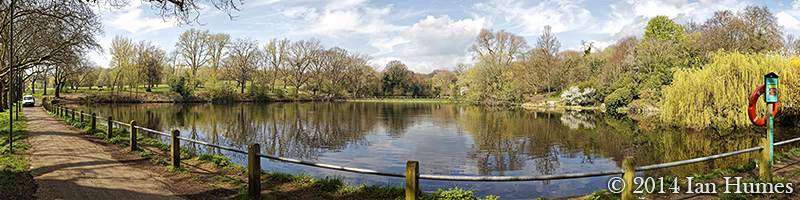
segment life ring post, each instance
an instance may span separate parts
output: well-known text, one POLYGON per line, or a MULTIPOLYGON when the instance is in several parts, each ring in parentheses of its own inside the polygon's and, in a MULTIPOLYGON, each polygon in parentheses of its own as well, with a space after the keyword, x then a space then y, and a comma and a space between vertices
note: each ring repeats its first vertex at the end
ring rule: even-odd
MULTIPOLYGON (((777 111, 777 105, 779 101, 778 94, 778 75, 772 72, 768 74, 764 75, 764 84, 756 90, 765 94, 765 101, 767 104, 766 123, 766 141, 762 140, 765 146, 762 151, 767 151, 766 154, 762 152, 762 155, 767 155, 767 159, 762 157, 760 165, 760 168, 762 179, 766 182, 772 183, 772 167, 774 164, 773 155, 774 157, 774 142, 773 138, 774 132, 774 118, 777 111)), ((748 112, 750 113, 750 108, 748 108, 748 112)), ((751 96, 751 104, 752 102, 752 94, 751 96)))

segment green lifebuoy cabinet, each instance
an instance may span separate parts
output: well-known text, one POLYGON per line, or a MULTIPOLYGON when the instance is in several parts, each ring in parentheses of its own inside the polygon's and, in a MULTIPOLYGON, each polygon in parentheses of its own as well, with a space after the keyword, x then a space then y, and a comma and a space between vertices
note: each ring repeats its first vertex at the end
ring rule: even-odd
POLYGON ((765 81, 765 102, 768 103, 777 103, 778 101, 778 75, 772 72, 768 74, 764 75, 765 81))

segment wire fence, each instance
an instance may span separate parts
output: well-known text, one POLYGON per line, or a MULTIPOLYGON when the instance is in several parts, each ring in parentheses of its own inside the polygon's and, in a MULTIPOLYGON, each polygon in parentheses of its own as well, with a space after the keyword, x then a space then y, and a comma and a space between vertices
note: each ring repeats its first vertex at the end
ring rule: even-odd
MULTIPOLYGON (((455 181, 525 181, 550 180, 581 178, 614 175, 620 175, 627 172, 623 169, 596 172, 575 173, 552 175, 530 176, 467 176, 445 175, 420 174, 416 173, 414 178, 421 179, 455 181)), ((334 165, 278 156, 262 154, 257 152, 253 155, 260 157, 290 163, 341 171, 392 177, 410 178, 408 173, 382 171, 334 165)), ((672 162, 635 167, 635 171, 647 171, 661 169, 702 162, 732 156, 764 149, 763 145, 746 149, 691 159, 672 162)), ((177 137, 177 139, 239 153, 246 154, 253 153, 245 150, 214 144, 183 137, 177 137)), ((170 134, 144 127, 138 126, 134 126, 135 129, 166 136, 171 136, 170 134)), ((56 112, 78 112, 76 110, 54 105, 50 109, 60 110, 56 112)), ((785 145, 793 142, 800 141, 800 137, 775 143, 774 146, 785 145)), ((130 127, 130 124, 118 121, 112 120, 110 122, 120 125, 130 127)), ((107 122, 109 118, 95 117, 107 122)), ((88 113, 82 114, 91 117, 92 115, 88 113)))

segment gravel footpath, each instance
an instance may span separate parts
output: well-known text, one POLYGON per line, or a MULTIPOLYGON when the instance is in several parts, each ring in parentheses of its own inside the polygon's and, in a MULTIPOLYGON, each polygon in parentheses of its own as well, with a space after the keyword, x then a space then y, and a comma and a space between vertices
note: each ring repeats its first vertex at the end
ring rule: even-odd
MULTIPOLYGON (((81 136, 79 130, 60 121, 46 113, 40 106, 22 109, 28 120, 28 140, 31 145, 29 150, 31 163, 31 172, 38 186, 35 196, 39 199, 181 199, 168 190, 169 181, 157 174, 127 166, 116 160, 100 145, 88 141, 81 136)), ((37 104, 41 101, 37 99, 37 104)))

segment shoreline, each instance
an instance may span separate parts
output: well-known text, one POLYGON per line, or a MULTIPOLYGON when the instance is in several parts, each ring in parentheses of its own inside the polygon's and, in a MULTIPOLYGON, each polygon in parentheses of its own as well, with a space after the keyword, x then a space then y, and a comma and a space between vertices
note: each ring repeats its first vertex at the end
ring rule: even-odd
POLYGON ((410 100, 406 99, 390 100, 380 100, 374 99, 376 100, 368 99, 337 99, 332 101, 351 102, 387 102, 408 103, 469 103, 469 101, 452 101, 432 100, 410 100))

